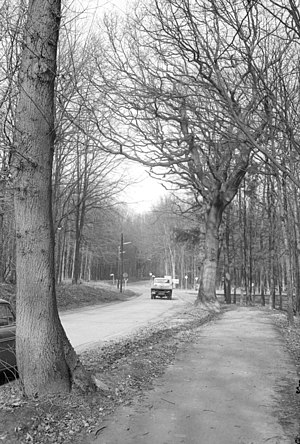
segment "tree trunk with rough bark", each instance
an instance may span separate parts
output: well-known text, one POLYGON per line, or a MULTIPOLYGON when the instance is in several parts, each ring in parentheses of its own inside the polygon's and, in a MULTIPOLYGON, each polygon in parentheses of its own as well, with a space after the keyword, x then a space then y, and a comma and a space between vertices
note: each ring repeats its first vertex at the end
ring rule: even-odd
POLYGON ((213 201, 207 213, 205 247, 205 257, 203 263, 201 272, 199 289, 197 302, 216 302, 216 275, 218 262, 219 240, 219 229, 222 218, 223 210, 223 203, 220 199, 220 195, 218 195, 213 201))
POLYGON ((54 234, 52 216, 51 177, 55 134, 54 123, 54 85, 56 69, 56 55, 60 21, 61 7, 59 0, 42 0, 38 2, 31 0, 28 7, 28 15, 25 31, 19 80, 20 92, 16 116, 15 148, 13 161, 15 174, 14 178, 17 255, 17 319, 16 348, 18 368, 24 392, 28 396, 69 392, 74 381, 85 389, 92 385, 83 376, 84 370, 61 325, 56 304, 54 258, 54 234))
POLYGON ((207 206, 205 242, 205 255, 201 272, 199 289, 196 304, 200 303, 217 302, 216 293, 216 277, 219 255, 219 230, 224 210, 231 202, 236 195, 240 185, 246 173, 249 159, 249 153, 247 150, 244 156, 228 178, 222 183, 216 180, 214 192, 212 190, 212 197, 207 206))

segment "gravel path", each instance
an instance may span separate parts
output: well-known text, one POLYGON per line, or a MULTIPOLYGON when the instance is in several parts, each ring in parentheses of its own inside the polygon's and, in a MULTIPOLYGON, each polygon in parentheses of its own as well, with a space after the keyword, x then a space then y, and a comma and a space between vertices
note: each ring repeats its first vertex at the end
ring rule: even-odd
POLYGON ((293 407, 297 402, 296 389, 299 383, 295 365, 286 349, 282 338, 265 312, 240 307, 236 310, 227 311, 220 319, 199 328, 196 339, 176 356, 174 363, 170 365, 164 375, 156 380, 153 390, 148 391, 131 405, 118 408, 113 416, 107 418, 99 436, 91 442, 99 444, 219 444, 287 444, 294 443, 299 431, 297 413, 293 407))

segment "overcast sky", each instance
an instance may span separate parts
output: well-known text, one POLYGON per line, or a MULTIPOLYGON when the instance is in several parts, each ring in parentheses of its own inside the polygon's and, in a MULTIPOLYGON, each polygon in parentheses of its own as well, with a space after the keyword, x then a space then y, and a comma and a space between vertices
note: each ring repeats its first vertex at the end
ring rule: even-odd
POLYGON ((163 187, 159 182, 152 178, 148 175, 143 167, 137 164, 133 164, 131 168, 127 169, 130 176, 137 181, 137 183, 128 187, 125 194, 124 199, 132 210, 140 213, 149 211, 153 205, 157 204, 160 200, 166 193, 165 189, 163 187))

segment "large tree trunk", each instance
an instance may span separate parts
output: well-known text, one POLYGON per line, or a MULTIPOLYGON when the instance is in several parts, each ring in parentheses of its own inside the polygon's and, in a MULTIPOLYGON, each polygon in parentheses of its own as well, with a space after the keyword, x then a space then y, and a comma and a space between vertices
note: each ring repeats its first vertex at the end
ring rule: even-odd
POLYGON ((216 277, 218 261, 219 243, 219 229, 222 218, 223 206, 217 197, 212 203, 207 214, 205 245, 205 256, 201 272, 199 289, 197 302, 216 302, 216 277))
POLYGON ((54 259, 54 234, 52 217, 51 184, 53 152, 55 134, 54 125, 54 84, 56 69, 56 54, 60 17, 60 0, 42 0, 38 2, 31 0, 29 4, 20 74, 20 94, 17 112, 14 159, 15 181, 15 206, 17 249, 17 318, 16 351, 20 378, 25 394, 30 395, 68 392, 77 371, 82 371, 79 361, 65 334, 60 322, 56 305, 54 259))
POLYGON ((205 247, 205 255, 201 272, 198 296, 196 302, 197 303, 217 302, 216 293, 216 280, 219 255, 219 230, 222 220, 222 216, 225 209, 231 202, 236 195, 240 185, 246 173, 247 169, 249 153, 247 151, 244 159, 242 159, 240 163, 227 179, 227 180, 222 183, 220 181, 216 181, 212 199, 208 205, 206 220, 205 247))

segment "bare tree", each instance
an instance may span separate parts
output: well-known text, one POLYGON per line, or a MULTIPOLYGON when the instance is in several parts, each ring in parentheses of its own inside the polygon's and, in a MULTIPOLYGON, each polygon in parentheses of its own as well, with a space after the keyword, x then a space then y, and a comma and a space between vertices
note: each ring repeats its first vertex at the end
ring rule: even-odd
POLYGON ((219 239, 219 230, 224 210, 234 197, 249 167, 253 150, 264 141, 266 111, 253 85, 253 76, 247 60, 257 60, 256 45, 261 38, 257 31, 259 24, 258 17, 247 10, 242 15, 236 14, 238 6, 231 8, 235 20, 226 34, 228 19, 219 15, 213 3, 197 2, 192 5, 186 1, 173 0, 169 2, 155 1, 155 8, 146 5, 137 10, 134 18, 118 33, 116 23, 107 21, 108 42, 92 52, 91 56, 97 68, 89 79, 95 91, 105 96, 108 114, 113 117, 109 122, 101 120, 100 128, 96 105, 97 93, 89 106, 94 116, 94 123, 109 142, 106 149, 139 161, 152 168, 153 172, 168 180, 174 188, 188 190, 193 193, 195 202, 206 216, 206 251, 198 300, 215 300, 215 286, 219 239), (235 28, 246 19, 249 37, 239 36, 235 28), (243 50, 246 54, 245 58, 240 57, 243 50))
POLYGON ((0 283, 6 280, 15 281, 15 275, 14 232, 13 207, 13 200, 10 179, 10 169, 9 169, 11 154, 13 126, 17 92, 17 77, 19 66, 19 61, 20 47, 19 42, 24 18, 22 5, 15 1, 3 1, 0 6, 0 111, 0 118, 1 122, 0 131, 0 283))
POLYGON ((31 0, 28 5, 27 20, 25 27, 19 82, 20 93, 17 109, 13 166, 14 170, 15 208, 17 248, 17 332, 16 345, 17 359, 21 382, 27 395, 68 392, 74 381, 86 389, 90 384, 90 379, 86 378, 79 360, 68 340, 59 319, 56 302, 54 263, 54 234, 52 216, 52 166, 55 135, 54 126, 54 84, 56 72, 56 57, 61 11, 59 0, 44 0, 37 2, 31 0))
MULTIPOLYGON (((298 29, 298 11, 293 1, 280 5, 274 1, 263 5, 258 2, 218 0, 202 1, 156 0, 154 5, 146 2, 137 9, 133 18, 122 28, 115 19, 106 21, 108 41, 91 54, 98 69, 90 80, 95 89, 103 93, 108 101, 108 112, 113 116, 114 128, 106 122, 98 129, 110 142, 109 150, 140 161, 153 168, 160 167, 159 174, 165 175, 175 187, 193 190, 195 201, 206 215, 206 250, 198 300, 214 300, 219 239, 219 229, 224 210, 234 197, 253 159, 258 163, 263 163, 266 157, 288 179, 299 185, 297 177, 281 159, 287 155, 282 139, 290 139, 291 150, 298 152, 297 104, 295 100, 298 82, 298 61, 294 31, 298 29)), ((249 266, 254 265, 249 248, 249 266)), ((253 273, 247 266, 250 281, 253 273)), ((95 125, 99 118, 94 111, 95 125)), ((253 232, 249 223, 249 235, 253 232)))

